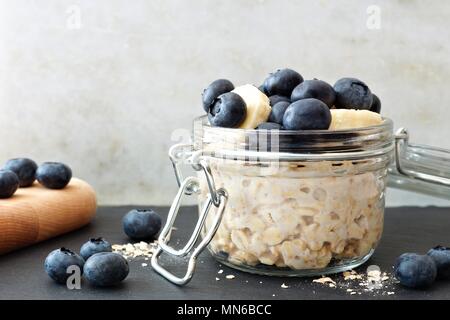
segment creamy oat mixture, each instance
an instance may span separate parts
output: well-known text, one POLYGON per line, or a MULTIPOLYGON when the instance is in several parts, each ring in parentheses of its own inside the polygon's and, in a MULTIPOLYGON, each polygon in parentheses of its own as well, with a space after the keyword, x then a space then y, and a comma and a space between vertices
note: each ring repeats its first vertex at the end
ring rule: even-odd
MULTIPOLYGON (((280 167, 271 170, 249 162, 216 159, 210 158, 209 162, 217 187, 225 187, 229 194, 228 201, 221 224, 209 247, 216 254, 226 255, 231 263, 254 266, 259 264, 296 269, 314 269, 327 267, 333 259, 351 259, 363 257, 375 248, 381 236, 383 227, 384 195, 386 171, 383 165, 368 172, 367 164, 344 161, 338 163, 327 161, 302 163, 298 162, 281 162, 280 167)), ((208 189, 202 175, 200 174, 201 187, 200 202, 205 202, 208 189)), ((210 214, 206 222, 206 229, 211 225, 214 214, 210 214)))

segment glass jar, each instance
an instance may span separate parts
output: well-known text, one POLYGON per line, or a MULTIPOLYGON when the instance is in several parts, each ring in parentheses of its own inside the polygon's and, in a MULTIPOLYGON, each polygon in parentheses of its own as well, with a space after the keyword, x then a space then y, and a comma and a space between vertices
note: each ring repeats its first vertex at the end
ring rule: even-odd
POLYGON ((180 189, 168 215, 168 220, 159 237, 159 246, 152 258, 152 265, 157 272, 176 284, 185 284, 192 278, 197 255, 207 246, 212 255, 223 264, 244 271, 266 275, 289 276, 312 276, 340 272, 355 268, 368 260, 373 253, 382 235, 388 171, 392 185, 419 191, 429 188, 430 183, 444 195, 450 196, 450 174, 448 168, 449 151, 429 147, 409 145, 407 132, 403 130, 394 135, 392 120, 385 118, 381 125, 348 130, 326 131, 245 130, 211 127, 204 116, 194 121, 192 144, 174 146, 169 152, 180 189), (171 231, 183 195, 198 195, 200 217, 191 238, 183 249, 177 251, 168 245, 171 231), (188 270, 183 278, 176 277, 158 264, 158 256, 163 252, 178 256, 190 255, 188 270), (189 163, 198 173, 197 177, 189 177, 183 180, 179 166, 182 161, 189 163), (202 240, 191 253, 201 233, 202 240))

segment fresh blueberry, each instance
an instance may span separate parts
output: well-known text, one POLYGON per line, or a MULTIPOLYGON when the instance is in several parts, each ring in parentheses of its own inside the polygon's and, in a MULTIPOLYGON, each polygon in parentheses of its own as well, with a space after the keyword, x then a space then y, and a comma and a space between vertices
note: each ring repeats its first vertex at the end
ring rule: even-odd
POLYGON ((269 97, 270 105, 271 106, 273 107, 276 104, 281 101, 288 102, 290 103, 290 99, 287 97, 282 96, 278 95, 274 95, 269 97))
POLYGON ((424 288, 429 286, 433 283, 435 279, 437 274, 437 270, 436 265, 431 257, 427 255, 420 255, 413 253, 403 253, 397 260, 394 270, 395 277, 399 280, 401 284, 407 287, 414 288, 424 288))
POLYGON ((36 178, 38 182, 47 188, 54 189, 63 189, 70 181, 72 177, 72 172, 70 168, 66 165, 62 163, 54 162, 45 162, 39 166, 36 172, 36 178))
POLYGON ((282 126, 280 124, 272 122, 265 122, 258 125, 259 126, 255 129, 275 130, 281 130, 282 126))
POLYGON ((220 96, 221 94, 229 92, 233 90, 234 89, 234 85, 228 80, 224 79, 220 79, 213 81, 204 91, 202 96, 203 106, 204 110, 208 113, 210 108, 214 102, 216 98, 220 96))
POLYGON ((109 252, 101 252, 93 255, 87 260, 84 266, 84 275, 91 285, 98 287, 104 287, 116 285, 125 279, 129 273, 129 265, 126 259, 120 254, 109 252))
POLYGON ((373 98, 372 104, 370 108, 370 111, 378 113, 380 113, 381 109, 381 102, 379 98, 374 94, 372 94, 372 98, 373 98))
POLYGON ((326 104, 319 100, 311 98, 295 101, 287 108, 283 117, 283 127, 287 130, 315 130, 328 129, 331 122, 331 114, 330 110, 326 104))
POLYGON ((155 211, 151 210, 138 210, 134 209, 129 212, 124 216, 123 221, 123 228, 125 233, 131 238, 137 240, 143 240, 155 237, 160 230, 162 222, 160 217, 155 211))
POLYGON ((306 80, 294 88, 291 95, 291 101, 295 101, 308 98, 314 98, 320 100, 326 104, 330 108, 334 106, 336 96, 333 87, 326 82, 321 80, 306 80))
POLYGON ((284 114, 287 108, 289 107, 290 103, 291 102, 281 101, 272 106, 271 113, 270 113, 268 121, 280 124, 281 125, 282 123, 284 114))
POLYGON ((343 109, 356 109, 369 110, 372 104, 373 99, 372 94, 368 86, 363 82, 355 78, 343 78, 334 83, 334 89, 336 96, 335 107, 343 109))
POLYGON ((111 244, 107 241, 100 237, 101 238, 92 238, 87 242, 83 244, 80 250, 80 255, 86 260, 91 256, 94 254, 102 252, 112 252, 112 248, 111 244))
POLYGON ((47 256, 44 263, 44 267, 46 272, 52 279, 61 284, 65 284, 68 278, 71 274, 67 269, 71 266, 78 266, 83 273, 83 267, 85 262, 82 257, 68 249, 64 248, 60 248, 53 251, 47 256))
POLYGON ((239 126, 244 120, 246 116, 247 109, 246 104, 242 97, 237 94, 233 92, 229 92, 219 96, 215 101, 208 114, 208 118, 212 126, 235 128, 239 126))
POLYGON ((7 161, 3 169, 13 171, 18 176, 20 183, 19 187, 28 187, 32 185, 35 180, 35 177, 37 168, 37 164, 33 160, 25 158, 18 158, 14 159, 11 159, 7 161))
POLYGON ((13 171, 9 170, 0 170, 0 198, 9 198, 16 192, 19 187, 20 182, 18 176, 13 171))
POLYGON ((264 84, 265 91, 269 94, 269 96, 275 95, 279 95, 287 97, 290 97, 293 89, 299 84, 303 81, 303 77, 297 72, 291 69, 280 69, 273 73, 272 73, 265 79, 264 84))
POLYGON ((434 261, 436 265, 437 269, 437 278, 442 279, 450 279, 450 248, 441 246, 436 246, 436 247, 428 251, 427 255, 431 257, 434 261))

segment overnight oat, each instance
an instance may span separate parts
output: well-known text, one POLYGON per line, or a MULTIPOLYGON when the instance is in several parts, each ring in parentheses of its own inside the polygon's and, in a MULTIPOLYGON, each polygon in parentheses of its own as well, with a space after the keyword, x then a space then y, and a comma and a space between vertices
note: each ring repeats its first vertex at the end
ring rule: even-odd
MULTIPOLYGON (((393 121, 380 115, 381 101, 362 80, 348 77, 339 79, 333 86, 320 79, 305 80, 298 72, 291 69, 282 69, 270 74, 260 86, 245 84, 237 86, 227 79, 214 80, 204 91, 202 97, 205 115, 195 119, 190 142, 177 144, 170 148, 169 154, 179 188, 170 209, 151 260, 152 269, 176 285, 186 285, 193 277, 197 259, 206 247, 217 260, 226 265, 246 272, 280 276, 322 276, 317 281, 336 286, 332 279, 323 275, 344 272, 355 278, 353 269, 365 263, 373 254, 383 233, 386 188, 388 183, 392 187, 435 195, 448 199, 450 192, 450 176, 448 166, 450 150, 410 143, 408 131, 402 127, 393 134, 393 121), (190 196, 198 197, 199 217, 190 238, 182 248, 176 249, 170 244, 175 222, 184 198, 190 196), (177 276, 158 261, 162 254, 186 259, 187 268, 183 276, 177 276), (180 165, 188 165, 197 172, 197 176, 184 177, 180 165)), ((430 284, 441 274, 447 274, 450 248, 438 246, 431 251, 436 261, 434 269, 430 260, 417 254, 402 255, 395 267, 395 276, 403 286, 416 287, 430 284)), ((368 281, 374 278, 368 272, 368 281)))
MULTIPOLYGON (((290 69, 282 69, 271 74, 259 88, 249 84, 236 87, 228 80, 221 79, 214 81, 203 93, 203 105, 208 116, 200 118, 200 129, 194 130, 194 150, 201 150, 208 164, 217 189, 222 188, 227 191, 228 199, 221 222, 209 245, 210 250, 216 258, 231 266, 251 272, 280 275, 308 275, 346 270, 365 262, 373 252, 382 234, 387 168, 392 159, 392 122, 380 116, 381 103, 364 82, 354 78, 341 78, 333 87, 324 81, 315 79, 304 81, 301 75, 290 69)), ((200 182, 199 207, 201 212, 210 192, 206 178, 200 170, 198 177, 200 182)), ((217 208, 212 205, 212 212, 206 217, 203 236, 213 227, 217 208)))

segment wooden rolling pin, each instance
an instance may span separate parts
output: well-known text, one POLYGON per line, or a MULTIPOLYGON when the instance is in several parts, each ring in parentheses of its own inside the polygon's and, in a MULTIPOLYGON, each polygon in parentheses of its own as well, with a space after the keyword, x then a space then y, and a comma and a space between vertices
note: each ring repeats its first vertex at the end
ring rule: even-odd
POLYGON ((28 188, 20 188, 10 199, 0 199, 0 255, 68 232, 79 228, 89 223, 95 215, 96 209, 96 196, 92 187, 84 181, 73 177, 71 181, 64 189, 58 190, 47 189, 36 183, 32 186, 28 188))

